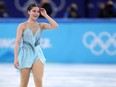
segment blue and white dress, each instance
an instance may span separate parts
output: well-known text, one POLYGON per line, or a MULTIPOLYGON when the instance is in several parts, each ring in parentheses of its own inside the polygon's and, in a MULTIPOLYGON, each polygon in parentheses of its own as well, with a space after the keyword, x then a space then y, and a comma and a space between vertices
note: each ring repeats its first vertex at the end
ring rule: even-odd
POLYGON ((26 68, 31 68, 35 61, 38 59, 39 59, 44 65, 46 60, 40 47, 40 39, 42 31, 42 29, 38 28, 35 34, 33 32, 31 28, 27 27, 23 33, 22 38, 22 45, 18 55, 19 65, 19 69, 26 68))

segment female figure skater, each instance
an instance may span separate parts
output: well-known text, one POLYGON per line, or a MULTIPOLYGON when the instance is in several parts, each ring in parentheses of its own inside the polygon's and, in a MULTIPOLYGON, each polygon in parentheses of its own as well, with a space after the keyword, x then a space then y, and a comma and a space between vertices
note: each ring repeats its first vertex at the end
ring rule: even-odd
POLYGON ((40 8, 37 4, 30 4, 27 9, 27 11, 29 15, 29 17, 27 21, 20 24, 19 25, 17 29, 16 41, 14 49, 14 67, 18 69, 19 67, 20 71, 20 74, 21 78, 20 87, 27 87, 30 74, 31 69, 34 77, 34 80, 36 87, 42 87, 42 80, 44 69, 45 60, 44 56, 40 47, 40 40, 41 34, 44 29, 53 29, 58 27, 58 25, 51 17, 47 15, 46 10, 44 8, 40 8), (44 22, 39 23, 36 21, 40 15, 40 14, 44 17, 49 21, 49 25, 48 23, 44 23, 44 22), (18 55, 18 52, 20 44, 20 42, 22 39, 22 44, 23 44, 19 53, 18 55))

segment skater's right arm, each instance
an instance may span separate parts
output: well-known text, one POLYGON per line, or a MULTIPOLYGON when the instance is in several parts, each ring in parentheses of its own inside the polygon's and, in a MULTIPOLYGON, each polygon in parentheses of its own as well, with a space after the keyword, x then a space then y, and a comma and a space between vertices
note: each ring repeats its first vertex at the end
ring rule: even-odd
POLYGON ((17 68, 18 68, 19 64, 18 59, 18 52, 20 44, 21 38, 22 38, 23 28, 23 24, 19 24, 18 29, 17 27, 16 40, 14 48, 14 67, 17 68))

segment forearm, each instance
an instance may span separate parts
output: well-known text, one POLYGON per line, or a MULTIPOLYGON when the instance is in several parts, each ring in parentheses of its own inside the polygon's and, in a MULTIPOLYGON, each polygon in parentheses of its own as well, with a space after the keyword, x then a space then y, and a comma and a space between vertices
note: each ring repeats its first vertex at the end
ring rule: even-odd
POLYGON ((14 47, 14 60, 18 60, 18 56, 19 44, 16 43, 14 47))
POLYGON ((48 20, 52 27, 53 26, 55 28, 59 27, 58 26, 58 24, 54 21, 56 20, 54 20, 49 16, 46 14, 44 17, 48 20))

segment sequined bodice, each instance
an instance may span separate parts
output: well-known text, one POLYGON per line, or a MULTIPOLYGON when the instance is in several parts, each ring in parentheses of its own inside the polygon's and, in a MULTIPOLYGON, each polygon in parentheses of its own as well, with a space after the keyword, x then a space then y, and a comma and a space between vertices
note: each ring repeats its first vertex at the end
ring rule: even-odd
POLYGON ((39 45, 40 45, 40 41, 41 33, 42 32, 40 28, 37 29, 35 33, 33 33, 32 29, 28 27, 27 27, 23 33, 22 40, 22 46, 24 47, 28 45, 31 49, 31 51, 32 49, 35 54, 36 46, 39 45))
POLYGON ((35 34, 33 34, 32 30, 29 28, 28 28, 23 32, 23 36, 22 39, 23 37, 23 42, 27 42, 33 45, 37 45, 38 44, 39 45, 40 44, 41 30, 40 28, 37 30, 35 34))

